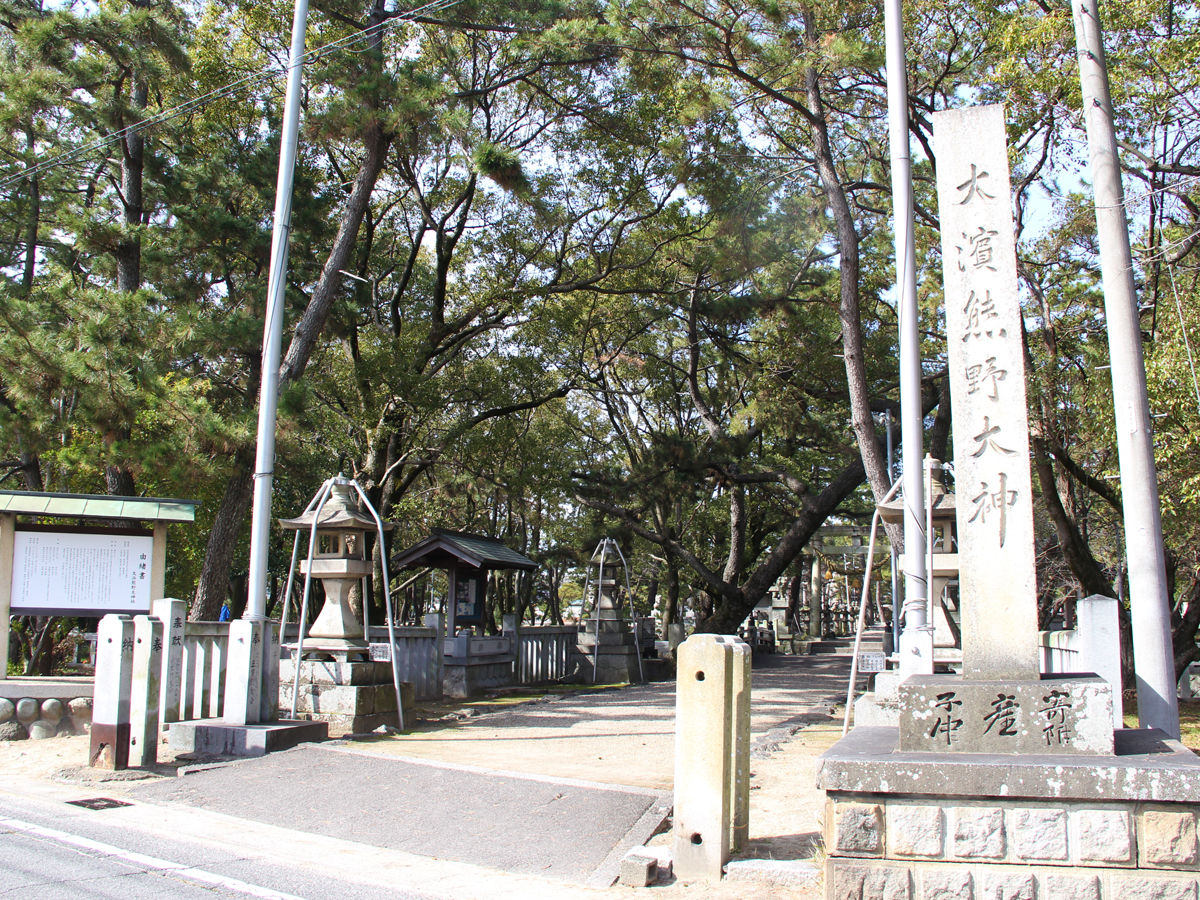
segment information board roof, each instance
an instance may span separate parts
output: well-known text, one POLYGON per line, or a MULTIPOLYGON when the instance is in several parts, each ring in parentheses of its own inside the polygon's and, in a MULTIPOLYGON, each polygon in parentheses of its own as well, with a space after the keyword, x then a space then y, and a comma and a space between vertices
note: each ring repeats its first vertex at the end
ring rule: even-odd
POLYGON ((54 517, 75 518, 117 519, 190 523, 194 521, 195 509, 200 503, 193 500, 38 492, 0 491, 0 512, 54 517))

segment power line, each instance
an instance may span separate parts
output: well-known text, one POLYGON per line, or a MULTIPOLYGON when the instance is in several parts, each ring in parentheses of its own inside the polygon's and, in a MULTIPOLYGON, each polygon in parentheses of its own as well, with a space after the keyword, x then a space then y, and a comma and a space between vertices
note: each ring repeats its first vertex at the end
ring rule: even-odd
MULTIPOLYGON (((16 184, 53 168, 71 163, 102 149, 132 134, 189 114, 213 101, 231 96, 250 83, 285 73, 291 68, 291 63, 280 66, 270 66, 121 129, 91 143, 51 158, 0 180, 0 190, 6 190, 16 184)), ((424 5, 395 16, 377 25, 305 52, 298 64, 302 65, 335 51, 368 40, 396 22, 409 20, 419 16, 443 11, 456 5, 463 0, 434 0, 424 5)))

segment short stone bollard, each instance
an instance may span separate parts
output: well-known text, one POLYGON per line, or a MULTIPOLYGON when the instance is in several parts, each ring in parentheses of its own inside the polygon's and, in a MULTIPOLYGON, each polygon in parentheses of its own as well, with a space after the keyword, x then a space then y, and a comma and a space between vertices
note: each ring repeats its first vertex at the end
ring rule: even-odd
POLYGON ((129 708, 130 728, 129 765, 137 768, 157 764, 157 751, 160 738, 160 690, 164 628, 162 622, 155 617, 140 615, 134 618, 134 647, 132 661, 132 677, 129 708))
POLYGON ((90 744, 89 764, 94 767, 116 770, 128 768, 130 727, 129 716, 130 693, 132 682, 134 639, 134 623, 130 617, 108 614, 101 621, 97 630, 97 655, 94 684, 93 719, 90 744))
POLYGON ((102 618, 98 631, 96 669, 89 760, 90 766, 113 770, 152 765, 157 761, 161 665, 163 642, 163 624, 156 618, 142 615, 134 618, 111 614, 102 618))
POLYGON ((688 638, 678 650, 673 847, 674 869, 679 880, 720 879, 733 850, 745 844, 749 834, 749 791, 750 647, 736 637, 700 634, 688 638))

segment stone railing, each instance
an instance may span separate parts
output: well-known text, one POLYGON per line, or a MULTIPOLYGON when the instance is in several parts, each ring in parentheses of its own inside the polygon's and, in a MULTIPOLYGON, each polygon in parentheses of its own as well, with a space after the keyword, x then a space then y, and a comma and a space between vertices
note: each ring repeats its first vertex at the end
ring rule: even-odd
POLYGON ((186 601, 174 599, 162 599, 153 604, 153 615, 163 623, 164 634, 160 703, 161 717, 164 725, 172 722, 221 717, 223 713, 229 630, 230 622, 188 622, 186 601))
MULTIPOLYGON (((440 621, 440 615, 425 616, 426 626, 395 627, 395 650, 400 682, 413 684, 415 700, 437 700, 442 698, 443 662, 440 621)), ((386 626, 372 626, 370 630, 371 658, 380 661, 390 661, 392 657, 388 653, 388 630, 386 626)))
POLYGON ((1081 635, 1076 630, 1039 631, 1040 655, 1040 671, 1044 674, 1076 673, 1082 671, 1082 642, 1081 635))
POLYGON ((517 659, 515 664, 518 684, 537 684, 558 680, 568 675, 572 656, 578 640, 578 626, 563 626, 520 627, 517 631, 517 659))

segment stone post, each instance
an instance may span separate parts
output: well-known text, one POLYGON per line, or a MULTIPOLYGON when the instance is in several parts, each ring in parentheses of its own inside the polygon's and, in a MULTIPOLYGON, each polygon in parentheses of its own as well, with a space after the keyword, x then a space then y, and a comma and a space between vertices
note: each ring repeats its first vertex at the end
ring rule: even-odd
POLYGON ((184 635, 187 612, 185 601, 174 599, 162 599, 152 602, 152 612, 164 625, 159 708, 161 721, 164 725, 181 720, 184 635))
POLYGON ((725 643, 731 646, 733 651, 732 753, 731 804, 732 815, 731 852, 745 848, 749 841, 751 677, 752 648, 744 642, 728 636, 722 636, 725 643))
POLYGON ((1107 681, 1112 687, 1112 701, 1113 723, 1115 728, 1123 728, 1122 682, 1120 656, 1120 639, 1117 600, 1097 593, 1077 601, 1077 621, 1076 630, 1079 635, 1085 667, 1107 681))
POLYGON ((234 672, 244 672, 249 674, 245 680, 231 678, 227 679, 224 703, 223 718, 227 724, 244 725, 255 724, 260 721, 261 707, 263 640, 264 622, 238 618, 230 623, 228 646, 228 670, 234 672))
POLYGON ((720 879, 734 843, 748 838, 749 776, 749 648, 735 637, 698 634, 681 643, 678 653, 674 797, 675 803, 673 850, 675 873, 681 880, 720 879))
POLYGON ((97 630, 96 672, 94 682, 93 715, 90 737, 89 764, 94 767, 115 770, 126 769, 129 763, 130 718, 130 695, 132 680, 134 641, 134 623, 130 617, 108 614, 101 621, 97 630))
POLYGON ((260 700, 260 722, 270 722, 278 720, 280 669, 280 636, 278 623, 268 621, 260 624, 263 639, 262 654, 262 692, 260 700))
POLYGON ((824 616, 823 611, 821 563, 820 557, 814 553, 812 558, 811 579, 809 598, 808 637, 819 639, 824 638, 824 616))
POLYGON ((130 734, 129 765, 140 768, 157 763, 157 751, 160 738, 159 712, 164 624, 154 616, 139 615, 134 618, 134 645, 132 657, 132 672, 129 707, 130 734))

